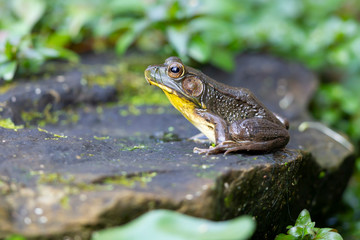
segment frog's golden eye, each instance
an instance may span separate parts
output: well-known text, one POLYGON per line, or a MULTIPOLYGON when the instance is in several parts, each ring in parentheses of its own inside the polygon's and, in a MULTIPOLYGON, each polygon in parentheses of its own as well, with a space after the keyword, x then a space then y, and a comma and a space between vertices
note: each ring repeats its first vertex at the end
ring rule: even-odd
POLYGON ((186 93, 194 97, 198 97, 203 91, 203 84, 201 80, 194 76, 190 76, 183 80, 182 85, 183 88, 186 93))
POLYGON ((175 62, 171 64, 170 64, 168 68, 168 73, 169 77, 174 78, 178 78, 183 76, 184 72, 184 67, 181 63, 175 62))

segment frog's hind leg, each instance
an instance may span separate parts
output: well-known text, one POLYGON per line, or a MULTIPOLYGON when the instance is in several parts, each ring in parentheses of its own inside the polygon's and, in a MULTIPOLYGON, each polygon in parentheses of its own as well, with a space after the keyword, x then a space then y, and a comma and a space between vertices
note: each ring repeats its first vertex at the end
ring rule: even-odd
POLYGON ((225 155, 229 154, 228 153, 240 151, 263 152, 270 152, 268 151, 279 149, 278 143, 275 138, 274 140, 272 140, 264 142, 248 142, 250 141, 242 142, 238 142, 234 144, 232 145, 234 146, 227 146, 229 147, 225 149, 224 154, 225 155), (265 150, 268 149, 270 150, 265 150))
POLYGON ((214 147, 210 147, 209 149, 202 149, 194 148, 194 153, 205 154, 215 154, 224 152, 225 155, 229 153, 238 151, 257 152, 269 152, 284 148, 289 140, 289 134, 285 127, 275 123, 269 121, 265 119, 252 118, 241 121, 237 121, 232 123, 229 128, 232 140, 226 140, 219 143, 214 147))
POLYGON ((234 148, 238 146, 238 143, 233 141, 225 141, 215 146, 212 146, 207 149, 204 149, 195 147, 193 150, 194 153, 210 155, 212 154, 216 154, 225 152, 229 149, 230 149, 234 148))
POLYGON ((229 153, 240 151, 245 152, 268 152, 271 150, 279 149, 279 145, 275 138, 274 140, 272 140, 261 142, 243 141, 239 142, 231 141, 225 141, 214 147, 211 147, 207 149, 203 149, 195 147, 193 151, 194 151, 194 153, 210 155, 213 154, 224 153, 225 156, 229 153))

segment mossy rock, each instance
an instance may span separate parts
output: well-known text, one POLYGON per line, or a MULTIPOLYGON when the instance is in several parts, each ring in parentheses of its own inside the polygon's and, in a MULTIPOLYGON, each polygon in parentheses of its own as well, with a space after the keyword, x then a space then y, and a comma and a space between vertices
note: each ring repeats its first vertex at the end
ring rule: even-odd
POLYGON ((42 82, 18 83, 16 87, 3 94, 0 99, 3 103, 2 119, 10 119, 16 124, 6 124, 0 128, 0 229, 0 238, 13 233, 36 239, 58 239, 65 236, 89 238, 93 230, 125 223, 150 210, 162 208, 174 210, 191 215, 214 220, 225 220, 244 214, 253 215, 257 221, 256 239, 271 239, 293 221, 303 208, 309 209, 314 219, 324 217, 339 200, 351 174, 354 162, 351 146, 335 140, 318 125, 313 124, 306 111, 306 105, 316 85, 316 79, 309 71, 294 63, 288 63, 268 56, 246 55, 238 58, 240 73, 226 74, 213 69, 203 69, 217 79, 235 85, 250 87, 255 84, 254 92, 274 111, 291 119, 291 141, 285 150, 259 155, 243 153, 209 156, 193 154, 192 149, 200 144, 185 140, 198 132, 192 125, 170 106, 145 106, 135 107, 131 105, 103 104, 121 96, 115 87, 101 88, 98 96, 88 92, 92 87, 81 84, 82 74, 75 70, 63 74, 65 80, 59 83, 56 76, 42 82), (23 111, 36 111, 43 114, 48 104, 38 104, 47 99, 54 105, 48 112, 50 120, 57 116, 58 121, 43 122, 40 127, 38 119, 24 120, 23 111), (60 97, 46 98, 44 93, 55 88, 60 97), (61 90, 65 81, 71 87, 69 91, 61 90), (293 101, 282 100, 291 94, 293 101), (282 90, 287 85, 286 92, 278 90, 279 86, 282 90), (16 102, 12 101, 12 96, 16 96, 16 102), (267 80, 261 84, 265 75, 267 80))

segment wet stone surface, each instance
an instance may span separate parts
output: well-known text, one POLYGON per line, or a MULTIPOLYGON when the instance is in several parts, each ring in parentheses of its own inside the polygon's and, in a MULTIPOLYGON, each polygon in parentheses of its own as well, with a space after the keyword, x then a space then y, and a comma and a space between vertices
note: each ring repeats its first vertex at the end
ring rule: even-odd
POLYGON ((269 56, 245 55, 237 59, 238 66, 236 73, 228 74, 207 67, 204 72, 230 85, 248 87, 271 109, 291 120, 291 141, 285 150, 263 155, 256 155, 243 153, 209 156, 193 154, 193 147, 209 147, 206 145, 185 140, 199 132, 171 106, 120 106, 116 104, 103 104, 120 97, 117 88, 111 86, 103 87, 88 84, 83 81, 83 73, 78 70, 71 70, 61 75, 56 75, 50 79, 20 83, 0 96, 2 119, 11 118, 16 125, 25 125, 25 128, 15 130, 0 128, 0 238, 15 233, 36 239, 61 239, 65 236, 76 239, 87 239, 93 230, 125 223, 149 210, 161 208, 171 209, 191 215, 216 220, 225 220, 244 214, 250 214, 257 219, 257 232, 253 239, 271 239, 293 221, 303 208, 309 209, 314 219, 324 217, 339 200, 351 174, 353 166, 352 150, 346 141, 339 142, 324 133, 320 125, 303 123, 311 120, 306 111, 306 106, 316 86, 316 79, 310 72, 297 64, 285 62, 269 56), (24 113, 33 111, 51 115, 50 120, 56 115, 56 121, 37 126, 31 119, 26 120, 24 113))

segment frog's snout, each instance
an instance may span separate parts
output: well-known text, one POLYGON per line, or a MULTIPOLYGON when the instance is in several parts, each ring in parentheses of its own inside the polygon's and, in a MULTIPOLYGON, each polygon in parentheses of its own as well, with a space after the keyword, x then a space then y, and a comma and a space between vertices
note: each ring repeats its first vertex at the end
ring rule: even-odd
POLYGON ((145 75, 145 77, 147 81, 151 86, 152 82, 158 82, 156 81, 156 77, 155 75, 158 69, 158 68, 159 67, 155 66, 149 65, 151 66, 148 66, 144 73, 145 75))

